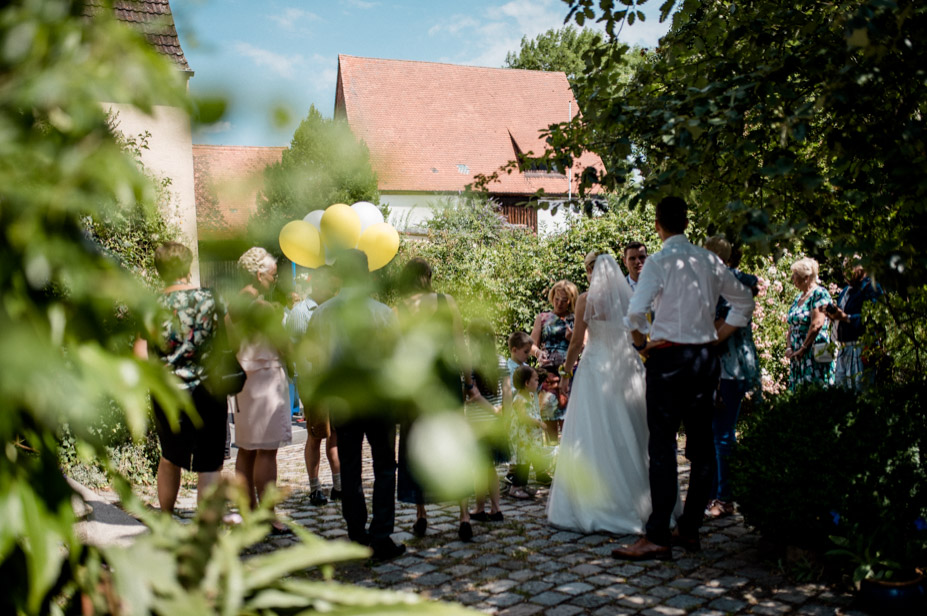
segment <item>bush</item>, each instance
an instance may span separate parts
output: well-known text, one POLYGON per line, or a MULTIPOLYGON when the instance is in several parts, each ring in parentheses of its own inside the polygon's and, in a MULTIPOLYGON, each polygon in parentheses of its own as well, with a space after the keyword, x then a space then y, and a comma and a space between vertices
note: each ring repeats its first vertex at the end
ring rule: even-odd
MULTIPOLYGON (((154 485, 160 454, 159 442, 154 427, 153 418, 149 417, 148 430, 139 440, 134 439, 119 408, 112 401, 100 405, 103 411, 86 429, 94 440, 94 444, 105 450, 110 464, 133 485, 154 485)), ((110 482, 102 460, 88 448, 80 446, 69 427, 65 424, 58 435, 59 447, 58 452, 59 462, 64 473, 79 483, 92 488, 107 488, 110 482)))
POLYGON ((583 260, 589 250, 608 251, 620 260, 623 246, 633 240, 644 241, 651 253, 660 249, 660 242, 654 230, 652 211, 632 211, 614 203, 608 213, 591 217, 573 215, 562 232, 548 236, 538 236, 524 229, 508 226, 489 200, 475 198, 447 204, 425 225, 428 235, 425 241, 404 243, 399 261, 404 262, 413 257, 423 257, 433 265, 435 290, 452 294, 460 305, 464 319, 483 318, 491 322, 500 339, 517 330, 531 331, 537 313, 550 309, 546 294, 554 282, 564 278, 573 282, 583 291, 587 285, 583 260))
POLYGON ((829 548, 829 535, 841 534, 840 520, 850 519, 860 532, 873 536, 886 526, 912 539, 927 516, 927 416, 922 412, 927 399, 927 383, 920 380, 901 385, 889 384, 861 396, 839 388, 824 389, 808 387, 765 399, 743 425, 743 436, 733 459, 734 493, 747 523, 757 528, 765 537, 780 542, 818 549, 829 548))

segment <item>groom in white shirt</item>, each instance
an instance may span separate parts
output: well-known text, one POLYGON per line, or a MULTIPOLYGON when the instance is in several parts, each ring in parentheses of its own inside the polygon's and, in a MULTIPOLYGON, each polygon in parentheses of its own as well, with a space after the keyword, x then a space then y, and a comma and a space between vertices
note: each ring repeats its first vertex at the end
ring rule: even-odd
POLYGON ((716 255, 689 242, 684 233, 688 223, 686 202, 677 197, 666 197, 657 204, 655 226, 664 248, 647 259, 630 303, 627 320, 636 348, 647 355, 646 370, 650 465, 649 472, 653 511, 646 525, 646 534, 633 545, 612 550, 613 557, 631 560, 672 559, 671 543, 676 543, 692 551, 700 549, 698 532, 710 494, 715 467, 715 455, 712 431, 712 394, 718 382, 720 367, 715 348, 717 344, 748 323, 755 306, 751 291, 740 283, 716 255), (671 535, 670 523, 677 496, 676 436, 681 423, 686 427, 686 456, 691 462, 690 483, 682 517, 678 521, 678 535, 671 535), (720 295, 732 305, 725 323, 716 330, 714 323, 715 308, 720 295), (653 309, 652 326, 646 315, 653 309))

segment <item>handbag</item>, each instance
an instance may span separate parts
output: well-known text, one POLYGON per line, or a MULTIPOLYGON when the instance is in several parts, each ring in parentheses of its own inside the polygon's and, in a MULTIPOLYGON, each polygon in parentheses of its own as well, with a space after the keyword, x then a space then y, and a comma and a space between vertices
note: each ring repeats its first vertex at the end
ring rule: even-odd
POLYGON ((834 333, 837 327, 831 327, 828 333, 828 340, 812 344, 812 353, 814 361, 818 363, 830 363, 835 360, 836 342, 834 339, 834 333))
POLYGON ((247 376, 236 355, 236 350, 232 348, 224 324, 224 320, 220 318, 220 326, 215 336, 212 353, 206 363, 203 384, 206 389, 213 397, 221 399, 242 392, 247 376))
POLYGON ((328 439, 331 435, 331 427, 328 409, 314 404, 305 409, 307 417, 308 431, 315 439, 328 439))

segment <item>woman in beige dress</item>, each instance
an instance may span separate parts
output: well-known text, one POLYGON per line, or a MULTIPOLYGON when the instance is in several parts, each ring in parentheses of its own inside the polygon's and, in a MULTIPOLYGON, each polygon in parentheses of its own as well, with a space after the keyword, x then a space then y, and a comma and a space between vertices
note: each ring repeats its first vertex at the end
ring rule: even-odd
MULTIPOLYGON (((245 480, 252 508, 270 485, 275 485, 277 477, 277 449, 291 442, 292 436, 288 383, 280 346, 285 337, 280 331, 277 336, 266 329, 280 323, 279 307, 265 299, 276 279, 277 271, 276 259, 262 248, 254 247, 243 254, 237 263, 250 279, 239 295, 239 306, 235 313, 236 328, 243 338, 237 357, 247 376, 244 387, 237 397, 237 408, 235 414, 235 441, 239 450, 236 459, 236 470, 245 480)), ((289 532, 285 526, 275 521, 274 534, 289 532)))

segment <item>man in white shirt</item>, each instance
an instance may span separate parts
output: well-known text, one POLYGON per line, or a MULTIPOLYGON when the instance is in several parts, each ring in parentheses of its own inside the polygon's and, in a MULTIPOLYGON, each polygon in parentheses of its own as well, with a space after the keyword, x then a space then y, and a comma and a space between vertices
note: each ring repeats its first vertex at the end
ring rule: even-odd
POLYGON ((632 292, 636 290, 639 281, 639 277, 645 263, 647 256, 647 249, 645 245, 638 241, 632 241, 624 247, 623 256, 623 261, 625 266, 628 271, 626 278, 631 288, 632 292))
POLYGON ((688 223, 686 202, 677 197, 667 197, 657 205, 655 226, 664 248, 647 259, 631 300, 626 320, 636 348, 647 355, 646 365, 651 495, 653 511, 646 525, 646 535, 630 546, 613 550, 613 557, 631 560, 672 559, 671 543, 675 542, 693 552, 700 548, 698 532, 710 494, 715 467, 715 456, 712 431, 712 394, 718 383, 720 370, 715 347, 739 328, 747 325, 755 305, 751 291, 740 283, 716 255, 690 243, 683 233, 688 223), (677 496, 676 435, 682 422, 686 430, 686 455, 691 463, 690 483, 683 514, 678 521, 678 536, 670 534, 670 522, 677 496), (719 295, 732 305, 725 323, 716 329, 713 321, 719 295), (646 317, 651 308, 653 312, 652 326, 646 317))

